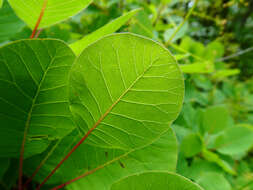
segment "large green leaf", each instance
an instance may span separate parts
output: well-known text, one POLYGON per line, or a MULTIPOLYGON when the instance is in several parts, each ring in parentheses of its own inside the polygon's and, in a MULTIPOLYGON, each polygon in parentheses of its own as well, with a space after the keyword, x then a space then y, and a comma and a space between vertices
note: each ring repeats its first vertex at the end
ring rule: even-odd
POLYGON ((0 0, 0 8, 2 8, 3 2, 3 0, 0 0))
POLYGON ((34 154, 39 153, 45 149, 50 141, 56 138, 60 138, 70 132, 73 127, 68 104, 68 92, 67 84, 69 71, 75 57, 70 48, 59 40, 23 40, 12 43, 0 48, 0 121, 1 125, 0 132, 0 153, 1 157, 15 157, 19 156, 22 141, 24 136, 26 136, 25 156, 30 156, 34 154))
POLYGON ((112 185, 111 190, 159 190, 202 190, 202 188, 189 180, 188 179, 176 174, 167 172, 150 172, 146 173, 143 173, 126 177, 126 178, 119 181, 112 185))
POLYGON ((80 40, 77 41, 70 45, 70 46, 76 54, 77 55, 79 55, 87 46, 96 41, 100 38, 105 36, 116 31, 123 25, 139 11, 141 9, 137 9, 132 11, 131 11, 116 19, 110 22, 104 26, 95 31, 90 34, 89 34, 80 40))
MULTIPOLYGON (((92 1, 93 0, 48 0, 48 2, 41 22, 38 28, 42 28, 50 26, 66 19, 76 14, 89 5, 92 1)), ((43 6, 45 0, 9 0, 9 2, 16 13, 20 18, 26 22, 29 27, 33 29, 38 19, 43 6)))
MULTIPOLYGON (((50 184, 59 184, 71 179, 82 174, 92 172, 87 176, 70 185, 68 189, 82 189, 105 190, 109 190, 112 183, 126 176, 145 171, 175 171, 177 160, 177 145, 176 138, 172 130, 170 129, 149 145, 129 151, 124 151, 117 149, 107 149, 96 147, 86 144, 82 144, 60 168, 52 177, 48 182, 50 184), (96 167, 98 171, 93 171, 96 167)), ((46 177, 57 163, 59 162, 63 155, 67 153, 72 146, 81 138, 76 129, 70 134, 57 143, 53 144, 47 151, 40 155, 37 155, 26 160, 25 165, 25 170, 30 176, 38 164, 46 158, 45 163, 36 177, 35 180, 40 181, 46 177)))
POLYGON ((86 141, 90 144, 102 147, 118 148, 128 150, 148 144, 169 128, 169 126, 177 117, 182 105, 184 90, 183 78, 176 62, 168 50, 151 40, 132 34, 125 33, 111 35, 101 39, 84 50, 73 66, 70 75, 70 86, 71 90, 70 105, 75 122, 78 127, 83 134, 91 133, 86 141))
POLYGON ((21 30, 25 25, 15 14, 11 7, 10 6, 6 0, 3 4, 3 6, 0 11, 0 43, 8 40, 21 30))

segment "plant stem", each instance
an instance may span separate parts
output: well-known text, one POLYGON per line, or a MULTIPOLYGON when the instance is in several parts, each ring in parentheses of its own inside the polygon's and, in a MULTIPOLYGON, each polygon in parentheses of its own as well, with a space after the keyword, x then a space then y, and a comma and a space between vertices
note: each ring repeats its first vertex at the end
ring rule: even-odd
POLYGON ((35 26, 32 33, 30 37, 31 39, 34 38, 34 37, 41 22, 43 16, 45 12, 46 7, 48 2, 48 0, 44 0, 44 1, 40 14, 35 26))
POLYGON ((49 152, 46 157, 42 160, 35 170, 31 176, 25 183, 23 187, 26 188, 27 186, 33 179, 36 175, 40 169, 45 163, 57 147, 61 141, 59 140, 53 147, 49 152))
POLYGON ((182 27, 192 14, 194 9, 195 9, 196 6, 198 2, 198 0, 195 0, 194 4, 189 11, 184 19, 176 29, 173 33, 169 39, 166 43, 165 45, 168 46, 179 31, 182 27))

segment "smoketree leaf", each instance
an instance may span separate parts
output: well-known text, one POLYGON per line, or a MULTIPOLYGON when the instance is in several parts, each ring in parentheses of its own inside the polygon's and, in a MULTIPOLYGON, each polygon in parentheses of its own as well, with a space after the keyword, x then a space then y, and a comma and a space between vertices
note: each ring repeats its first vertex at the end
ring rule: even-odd
MULTIPOLYGON (((88 6, 92 1, 93 0, 48 0, 48 1, 43 17, 39 26, 39 28, 45 28, 62 21, 65 20, 70 17, 73 16, 88 6)), ((44 0, 35 0, 37 1, 31 0, 9 0, 9 2, 12 7, 18 16, 32 29, 34 28, 39 17, 43 6, 44 0)))
POLYGON ((101 147, 129 150, 148 144, 167 130, 169 126, 177 117, 182 105, 184 90, 183 78, 180 70, 175 60, 172 56, 169 51, 154 41, 132 34, 125 33, 111 35, 101 39, 84 50, 73 66, 70 75, 70 105, 74 120, 80 131, 84 134, 91 132, 87 140, 89 144, 101 147))
POLYGON ((49 142, 54 139, 61 138, 72 130, 73 126, 68 104, 68 92, 67 83, 69 71, 75 57, 70 48, 62 42, 57 40, 21 40, 7 45, 0 48, 0 121, 1 125, 0 132, 0 153, 1 157, 19 157, 21 145, 25 133, 26 137, 25 157, 33 155, 41 152, 47 148, 49 142))
MULTIPOLYGON (((78 189, 98 189, 109 190, 112 184, 121 178, 137 173, 145 171, 169 171, 174 172, 177 164, 177 143, 176 138, 172 130, 168 129, 162 136, 155 140, 149 145, 129 151, 124 151, 117 149, 110 149, 96 147, 86 144, 82 144, 48 181, 48 184, 60 184, 89 171, 91 174, 66 187, 73 190, 78 189), (96 172, 91 172, 94 168, 99 168, 96 172)), ((57 143, 52 143, 52 146, 48 148, 48 150, 42 154, 27 159, 25 163, 26 173, 31 174, 43 159, 47 158, 45 163, 40 170, 38 174, 34 179, 39 182, 48 175, 53 168, 62 158, 76 143, 81 137, 76 128, 72 133, 62 139, 57 143)))
POLYGON ((184 177, 177 174, 166 172, 150 172, 146 173, 143 173, 126 177, 126 178, 119 181, 112 185, 111 190, 137 190, 135 189, 142 190, 155 190, 159 189, 164 190, 203 190, 201 187, 184 177))

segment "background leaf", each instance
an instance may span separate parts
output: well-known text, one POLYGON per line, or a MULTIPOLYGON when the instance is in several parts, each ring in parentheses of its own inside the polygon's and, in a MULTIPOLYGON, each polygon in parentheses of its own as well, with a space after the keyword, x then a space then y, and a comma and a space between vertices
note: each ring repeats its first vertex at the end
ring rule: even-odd
POLYGON ((95 31, 90 34, 89 34, 80 40, 77 41, 71 44, 70 46, 77 56, 78 55, 86 48, 86 47, 100 38, 101 38, 107 35, 116 31, 130 19, 138 12, 140 11, 140 9, 136 9, 136 10, 131 11, 112 21, 95 31))
POLYGON ((210 148, 214 148, 216 149, 221 153, 230 155, 234 155, 243 153, 249 150, 253 145, 253 140, 252 142, 253 136, 253 129, 246 127, 238 126, 236 127, 228 128, 216 137, 214 144, 215 145, 210 148))
POLYGON ((0 43, 7 41, 22 29, 25 25, 15 14, 11 7, 10 6, 6 0, 3 4, 3 6, 0 11, 0 29, 1 27, 0 34, 0 43))

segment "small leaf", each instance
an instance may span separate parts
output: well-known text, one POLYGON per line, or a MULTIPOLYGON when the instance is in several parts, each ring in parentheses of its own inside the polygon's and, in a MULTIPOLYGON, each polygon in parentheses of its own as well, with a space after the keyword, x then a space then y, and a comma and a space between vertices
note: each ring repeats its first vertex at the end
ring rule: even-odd
POLYGON ((214 66, 212 62, 207 61, 203 63, 198 63, 188 64, 180 65, 181 70, 185 73, 212 73, 214 70, 214 66))
POLYGON ((90 34, 89 34, 80 40, 77 41, 70 45, 70 46, 77 56, 78 55, 87 47, 87 46, 101 38, 107 35, 116 31, 130 19, 138 12, 140 11, 140 9, 136 9, 136 10, 131 11, 116 19, 110 22, 104 26, 95 31, 90 34))
POLYGON ((128 150, 148 144, 169 128, 169 126, 177 117, 182 105, 184 90, 183 78, 177 64, 169 51, 153 41, 136 35, 126 33, 111 35, 103 38, 85 49, 75 63, 70 74, 70 86, 71 90, 70 105, 74 118, 76 124, 83 134, 90 133, 88 143, 96 146, 128 150))
MULTIPOLYGON (((76 14, 88 6, 92 1, 93 0, 61 0, 63 1, 48 0, 44 15, 41 22, 39 26, 39 28, 45 28, 67 19, 72 16, 76 14)), ((34 28, 37 21, 41 12, 41 10, 43 6, 44 0, 9 0, 9 2, 12 7, 18 16, 32 29, 34 28)))
POLYGON ((246 127, 238 126, 236 127, 228 128, 222 132, 223 133, 217 136, 213 147, 212 148, 216 149, 221 153, 230 155, 234 155, 243 153, 249 150, 253 145, 253 129, 246 127))
POLYGON ((204 113, 203 119, 203 123, 205 131, 206 132, 207 132, 210 134, 214 134, 220 132, 226 128, 227 127, 228 127, 230 117, 228 111, 226 107, 222 105, 216 105, 218 106, 213 106, 206 109, 204 113))
POLYGON ((183 153, 185 157, 191 157, 201 152, 202 148, 203 144, 202 146, 202 141, 199 135, 197 134, 190 134, 185 137, 184 138, 181 144, 180 148, 183 153))
POLYGON ((241 72, 240 71, 239 69, 222 69, 224 70, 219 70, 211 77, 216 78, 223 78, 231 76, 237 75, 241 72))
POLYGON ((230 190, 232 189, 231 186, 224 176, 222 174, 213 172, 206 172, 205 174, 204 172, 196 182, 200 185, 206 190, 230 190))
POLYGON ((21 40, 7 45, 0 48, 0 121, 1 125, 0 132, 0 153, 1 157, 18 157, 20 153, 21 145, 24 137, 26 136, 25 157, 40 153, 47 148, 49 142, 54 139, 61 138, 72 130, 73 126, 68 104, 68 94, 67 81, 70 68, 75 58, 73 52, 63 42, 56 40, 21 40))
POLYGON ((148 190, 159 190, 157 189, 164 190, 202 190, 202 188, 196 184, 185 178, 177 174, 166 172, 149 172, 147 173, 143 173, 126 177, 112 185, 111 190, 148 190))

